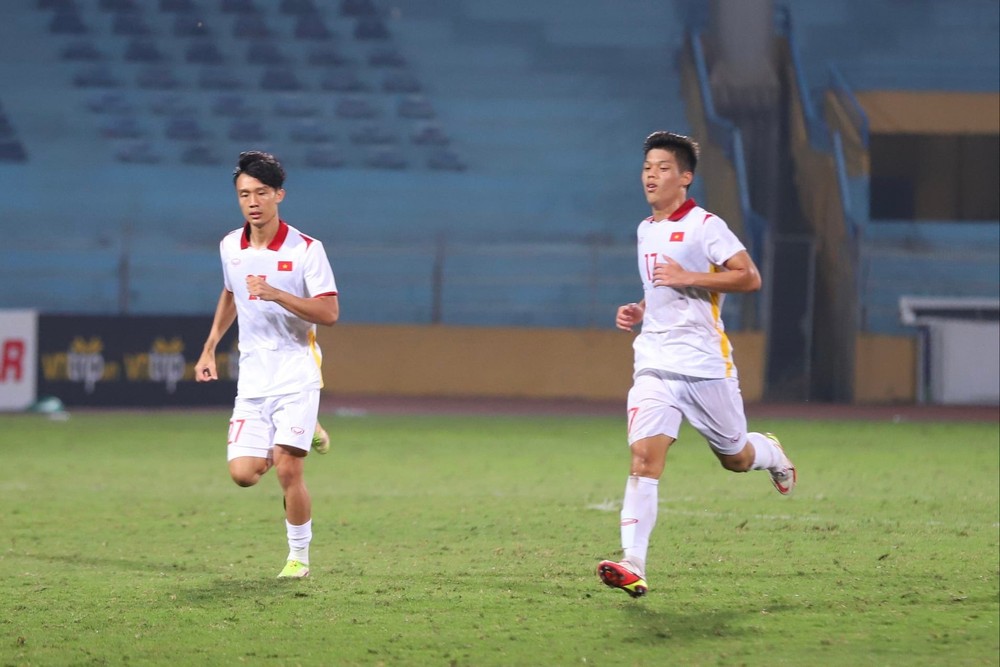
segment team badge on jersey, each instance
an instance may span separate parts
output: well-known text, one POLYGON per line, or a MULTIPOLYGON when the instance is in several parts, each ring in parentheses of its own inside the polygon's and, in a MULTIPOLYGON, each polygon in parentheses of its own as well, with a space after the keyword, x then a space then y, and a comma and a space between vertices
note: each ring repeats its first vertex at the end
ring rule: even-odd
POLYGON ((290 261, 279 261, 277 265, 277 271, 293 271, 293 263, 290 261))
POLYGON ((684 238, 684 231, 676 231, 672 232, 669 238, 669 242, 682 242, 684 238))

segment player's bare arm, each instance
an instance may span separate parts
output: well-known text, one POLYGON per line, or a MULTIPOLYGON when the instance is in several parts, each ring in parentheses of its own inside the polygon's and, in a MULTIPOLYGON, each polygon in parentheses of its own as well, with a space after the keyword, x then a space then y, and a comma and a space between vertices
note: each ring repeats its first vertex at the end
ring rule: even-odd
POLYGON ((638 303, 630 303, 619 307, 616 316, 616 327, 621 330, 626 331, 632 331, 634 326, 639 325, 643 319, 645 307, 645 300, 638 303))
POLYGON ((265 280, 259 276, 249 275, 247 279, 247 287, 250 294, 263 300, 277 303, 291 313, 304 320, 318 325, 331 326, 335 324, 339 318, 339 303, 336 295, 328 295, 310 298, 297 296, 269 285, 265 280))
POLYGON ((206 382, 218 379, 215 355, 217 345, 235 320, 236 316, 235 300, 232 293, 223 288, 220 295, 211 329, 204 345, 202 354, 195 366, 195 382, 206 382))
POLYGON ((653 285, 657 287, 695 287, 721 293, 753 292, 761 288, 761 279, 757 267, 746 251, 741 251, 724 263, 725 271, 704 273, 688 271, 681 265, 669 257, 663 257, 664 262, 655 264, 653 272, 653 285))

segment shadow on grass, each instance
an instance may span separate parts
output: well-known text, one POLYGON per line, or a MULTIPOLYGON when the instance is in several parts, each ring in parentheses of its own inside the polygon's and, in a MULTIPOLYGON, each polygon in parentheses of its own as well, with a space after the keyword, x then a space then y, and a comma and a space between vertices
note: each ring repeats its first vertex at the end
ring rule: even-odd
POLYGON ((184 572, 189 570, 188 565, 179 562, 165 563, 146 560, 111 557, 97 557, 77 554, 41 554, 23 555, 25 559, 36 560, 67 565, 74 569, 111 570, 126 570, 150 573, 173 572, 184 572))
MULTIPOLYGON (((685 613, 681 611, 671 611, 667 612, 651 609, 641 603, 625 607, 623 616, 632 634, 631 641, 655 646, 694 640, 702 640, 717 637, 722 640, 730 640, 747 634, 747 628, 743 626, 754 622, 760 612, 748 610, 726 609, 685 613)), ((786 608, 777 606, 769 610, 772 614, 779 612, 786 608)))
POLYGON ((269 572, 259 578, 239 578, 201 573, 196 564, 154 562, 138 559, 110 558, 100 558, 78 554, 37 554, 29 558, 67 566, 67 570, 84 570, 110 572, 130 571, 158 577, 164 575, 185 587, 176 594, 191 603, 205 603, 223 600, 243 599, 260 601, 269 597, 307 597, 316 592, 310 580, 280 580, 269 572))
POLYGON ((215 578, 200 584, 192 586, 178 593, 178 598, 193 604, 202 604, 220 602, 230 602, 242 600, 255 602, 260 604, 270 598, 308 598, 315 592, 309 580, 283 580, 270 578, 251 579, 215 578))

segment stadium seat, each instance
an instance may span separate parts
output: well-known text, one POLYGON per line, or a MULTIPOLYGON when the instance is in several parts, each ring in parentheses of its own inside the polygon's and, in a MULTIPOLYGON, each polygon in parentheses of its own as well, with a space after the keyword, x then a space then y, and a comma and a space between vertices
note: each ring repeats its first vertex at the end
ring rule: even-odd
POLYGON ((314 66, 343 66, 355 64, 354 59, 346 55, 336 48, 332 47, 325 47, 314 49, 309 52, 307 59, 308 64, 314 66))
POLYGON ((254 14, 260 11, 253 0, 221 0, 220 5, 220 11, 224 13, 245 14, 254 14))
POLYGON ((272 33, 264 17, 256 13, 243 13, 238 16, 234 22, 233 27, 233 37, 242 38, 258 39, 271 37, 272 33))
POLYGON ((134 112, 135 106, 125 95, 117 92, 115 93, 103 93, 89 99, 85 102, 85 106, 90 112, 101 114, 126 114, 134 112))
POLYGON ((149 142, 131 142, 124 145, 115 152, 115 158, 118 162, 137 164, 157 164, 163 161, 163 155, 156 150, 149 142))
POLYGON ((330 128, 329 123, 312 119, 296 119, 290 128, 289 137, 291 141, 299 143, 315 144, 322 143, 327 144, 334 141, 335 137, 330 128))
POLYGON ((209 40, 195 40, 190 43, 187 48, 185 54, 185 60, 191 63, 217 65, 225 62, 225 58, 215 41, 209 40))
POLYGON ((137 12, 127 12, 125 13, 115 13, 112 23, 112 31, 114 35, 133 36, 146 36, 153 33, 142 15, 137 12))
POLYGON ((182 117, 189 117, 197 114, 197 107, 187 95, 172 92, 158 95, 151 100, 149 107, 152 114, 159 116, 182 117))
POLYGON ((280 5, 280 11, 285 14, 308 14, 315 15, 319 13, 315 3, 311 0, 281 0, 280 5))
POLYGON ((358 20, 353 31, 353 35, 355 39, 367 41, 381 41, 390 39, 391 35, 386 25, 381 19, 374 17, 363 17, 358 20))
POLYGON ((447 146, 451 141, 441 126, 436 124, 424 124, 420 126, 411 134, 410 139, 413 144, 420 145, 447 146))
POLYGON ((254 119, 248 119, 241 118, 232 120, 226 137, 233 141, 244 142, 258 142, 267 140, 267 136, 261 121, 254 119))
POLYGON ((336 67, 326 70, 320 80, 320 88, 324 90, 336 92, 365 92, 370 91, 370 87, 358 74, 356 68, 350 67, 336 67))
POLYGON ((211 110, 215 115, 232 117, 243 116, 255 112, 256 108, 251 106, 243 95, 235 94, 227 94, 216 97, 212 105, 211 110))
POLYGON ((427 165, 431 170, 446 171, 464 171, 468 168, 455 152, 444 148, 437 148, 431 152, 427 159, 427 165))
POLYGON ((235 74, 230 68, 210 66, 202 69, 199 74, 198 79, 198 87, 207 90, 235 90, 243 88, 244 84, 240 77, 235 74))
POLYGON ((396 48, 389 46, 383 46, 374 50, 369 54, 368 61, 369 65, 376 67, 405 67, 408 63, 403 56, 396 48))
POLYGON ((180 160, 183 164, 194 165, 220 165, 222 161, 218 154, 209 147, 204 145, 193 145, 182 150, 180 156, 180 160))
POLYGON ((136 84, 139 88, 157 90, 172 90, 181 86, 181 81, 177 78, 172 69, 166 66, 153 66, 141 69, 136 76, 136 84))
POLYGON ((134 0, 99 0, 98 7, 102 10, 108 12, 129 12, 138 11, 139 8, 134 0))
POLYGON ((408 160, 395 149, 383 148, 378 148, 369 153, 364 162, 366 166, 376 169, 395 170, 403 170, 408 168, 409 164, 408 160))
POLYGON ((394 144, 399 142, 399 137, 397 133, 386 127, 374 124, 368 123, 350 132, 350 139, 352 143, 360 145, 379 145, 394 144))
POLYGON ((46 10, 69 11, 77 11, 75 0, 37 0, 36 5, 37 9, 46 10))
POLYGON ((276 117, 283 118, 301 118, 317 116, 322 111, 319 103, 314 97, 295 94, 277 96, 273 108, 273 112, 276 117))
POLYGON ((431 104, 423 96, 415 95, 405 97, 398 102, 397 107, 397 112, 400 117, 414 119, 430 119, 435 118, 436 114, 431 104))
POLYGON ((101 135, 106 138, 119 139, 137 139, 145 136, 146 132, 137 119, 133 116, 111 117, 103 123, 100 128, 101 135))
POLYGON ((410 73, 405 71, 392 71, 384 77, 382 83, 382 90, 391 93, 417 93, 422 91, 422 86, 417 77, 410 73))
POLYGON ((155 42, 145 39, 133 39, 128 44, 124 53, 124 60, 132 62, 142 62, 151 63, 164 61, 166 58, 157 46, 155 42))
POLYGON ((321 41, 331 39, 334 35, 327 27, 321 15, 317 14, 302 14, 297 18, 293 33, 296 39, 321 41))
POLYGON ((85 88, 115 88, 121 86, 122 82, 118 77, 114 75, 110 67, 103 65, 99 65, 76 72, 73 77, 73 82, 75 86, 85 88))
POLYGON ((22 143, 15 139, 5 139, 0 142, 0 162, 21 163, 28 161, 28 155, 26 150, 22 143))
POLYGON ((269 41, 253 41, 248 43, 245 58, 247 63, 258 65, 264 65, 277 66, 290 64, 291 60, 288 56, 275 42, 269 41))
POLYGON ((74 10, 61 10, 54 14, 50 20, 49 25, 49 31, 54 34, 84 34, 88 33, 88 29, 79 14, 74 10))
POLYGON ((13 139, 0 140, 0 162, 21 163, 28 161, 28 155, 26 150, 20 141, 13 139))
POLYGON ((196 118, 190 117, 174 117, 167 120, 164 131, 164 136, 170 139, 185 141, 194 141, 206 138, 207 133, 196 118))
POLYGON ((191 13, 178 13, 174 19, 173 28, 173 35, 177 37, 204 37, 210 35, 212 32, 203 13, 191 13))
POLYGON ((0 107, 0 162, 23 162, 27 161, 27 153, 22 143, 18 138, 16 130, 4 111, 0 107))
POLYGON ((260 76, 259 86, 262 90, 275 91, 295 91, 302 90, 304 87, 293 70, 289 68, 267 68, 260 76))
POLYGON ((379 110, 369 98, 356 95, 351 95, 338 101, 335 107, 335 112, 338 117, 349 119, 368 119, 373 118, 379 115, 379 110))
POLYGON ((378 13, 373 0, 342 0, 340 4, 340 15, 348 17, 372 17, 377 15, 378 13))
POLYGON ((192 13, 200 10, 193 0, 159 0, 159 11, 165 13, 192 13))
POLYGON ((60 53, 60 58, 69 61, 99 61, 104 59, 104 54, 92 42, 74 42, 64 47, 60 53))
POLYGON ((306 165, 313 168, 330 169, 341 168, 347 166, 347 161, 341 152, 334 146, 315 146, 305 151, 304 161, 306 165))

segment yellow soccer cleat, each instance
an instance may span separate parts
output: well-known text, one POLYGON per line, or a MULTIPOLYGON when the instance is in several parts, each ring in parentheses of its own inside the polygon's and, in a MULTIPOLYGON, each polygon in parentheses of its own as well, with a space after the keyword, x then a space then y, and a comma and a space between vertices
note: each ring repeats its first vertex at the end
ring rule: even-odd
POLYGON ((314 451, 318 454, 326 454, 330 448, 330 438, 328 434, 318 421, 317 423, 311 445, 313 451, 314 451))
POLYGON ((278 578, 303 578, 308 577, 310 572, 308 564, 295 560, 288 560, 280 573, 279 572, 278 578))

